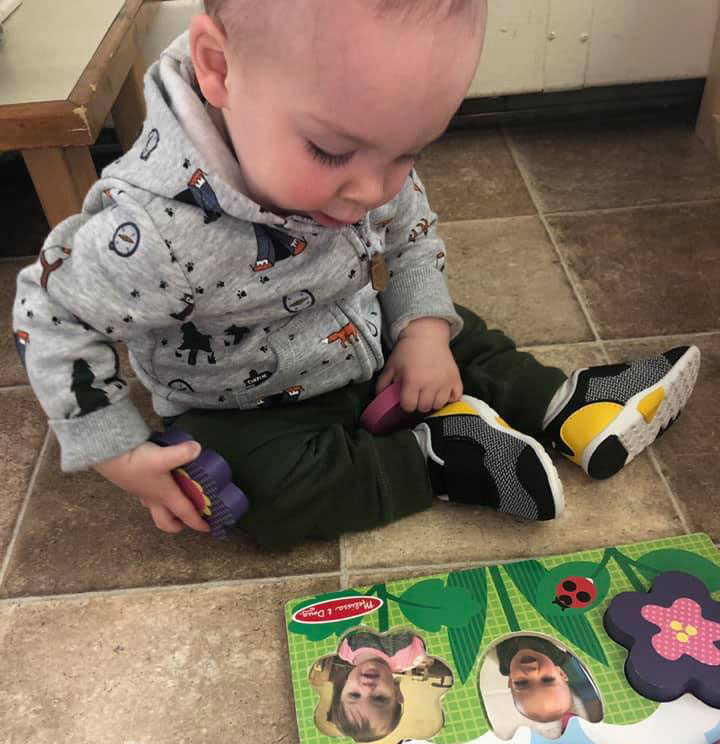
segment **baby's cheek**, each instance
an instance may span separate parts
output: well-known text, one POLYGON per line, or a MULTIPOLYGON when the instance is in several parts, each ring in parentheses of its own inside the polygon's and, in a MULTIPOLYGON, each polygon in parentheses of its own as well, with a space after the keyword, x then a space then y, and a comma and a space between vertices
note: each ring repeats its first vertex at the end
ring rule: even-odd
POLYGON ((333 180, 317 169, 304 167, 296 164, 296 168, 285 169, 282 180, 282 188, 283 200, 286 206, 299 210, 320 210, 331 201, 336 192, 333 180))

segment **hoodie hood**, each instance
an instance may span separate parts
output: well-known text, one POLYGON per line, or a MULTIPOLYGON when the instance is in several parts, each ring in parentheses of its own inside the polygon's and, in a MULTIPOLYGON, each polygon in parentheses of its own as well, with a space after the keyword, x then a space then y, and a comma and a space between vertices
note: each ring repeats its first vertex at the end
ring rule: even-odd
POLYGON ((132 148, 119 159, 104 169, 102 175, 103 179, 116 179, 161 197, 194 203, 191 188, 204 183, 212 183, 211 199, 217 203, 202 206, 242 220, 286 228, 307 228, 310 223, 318 231, 323 230, 309 218, 298 215, 282 216, 267 210, 245 195, 242 174, 234 153, 213 119, 197 82, 189 51, 189 32, 184 32, 165 51, 146 73, 144 84, 147 114, 141 133, 132 148))

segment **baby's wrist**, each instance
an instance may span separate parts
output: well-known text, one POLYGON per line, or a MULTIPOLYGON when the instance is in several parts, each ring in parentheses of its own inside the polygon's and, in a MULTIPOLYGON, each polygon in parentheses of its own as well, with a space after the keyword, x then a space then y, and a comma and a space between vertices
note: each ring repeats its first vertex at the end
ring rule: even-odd
POLYGON ((450 339, 450 323, 443 318, 431 317, 423 317, 412 320, 399 335, 399 339, 420 335, 425 336, 435 336, 449 343, 450 339))

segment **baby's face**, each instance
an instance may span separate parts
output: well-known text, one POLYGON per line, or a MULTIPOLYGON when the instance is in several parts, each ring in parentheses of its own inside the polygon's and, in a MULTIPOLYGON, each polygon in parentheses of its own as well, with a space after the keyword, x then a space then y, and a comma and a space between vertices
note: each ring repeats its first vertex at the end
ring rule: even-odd
POLYGON ((482 44, 481 23, 472 28, 467 15, 421 21, 393 16, 376 18, 369 0, 317 0, 287 3, 280 27, 267 35, 265 52, 253 59, 243 57, 241 50, 228 51, 227 104, 222 111, 251 197, 267 208, 282 212, 310 214, 318 223, 333 227, 358 221, 370 210, 391 201, 401 189, 421 149, 441 135, 463 99, 476 68, 482 44))
POLYGON ((545 655, 533 650, 521 649, 511 660, 508 684, 516 707, 526 717, 539 722, 558 720, 572 708, 572 697, 566 673, 545 655))
POLYGON ((356 665, 349 675, 341 693, 341 702, 348 718, 357 723, 367 720, 372 730, 380 736, 390 733, 394 710, 401 697, 389 666, 383 660, 375 658, 356 665))

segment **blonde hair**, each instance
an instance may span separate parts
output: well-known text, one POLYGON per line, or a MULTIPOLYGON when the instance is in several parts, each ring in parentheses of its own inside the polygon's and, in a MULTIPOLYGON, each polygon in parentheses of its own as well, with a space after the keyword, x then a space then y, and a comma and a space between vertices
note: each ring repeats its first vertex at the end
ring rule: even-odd
MULTIPOLYGON (((462 15, 472 15, 472 23, 485 18, 487 13, 487 0, 372 0, 375 13, 378 17, 393 16, 401 16, 405 18, 425 21, 439 17, 449 18, 462 15)), ((206 13, 214 19, 227 35, 242 35, 245 28, 250 33, 257 33, 268 21, 268 16, 272 13, 278 14, 282 9, 282 3, 268 0, 204 0, 206 13)))

